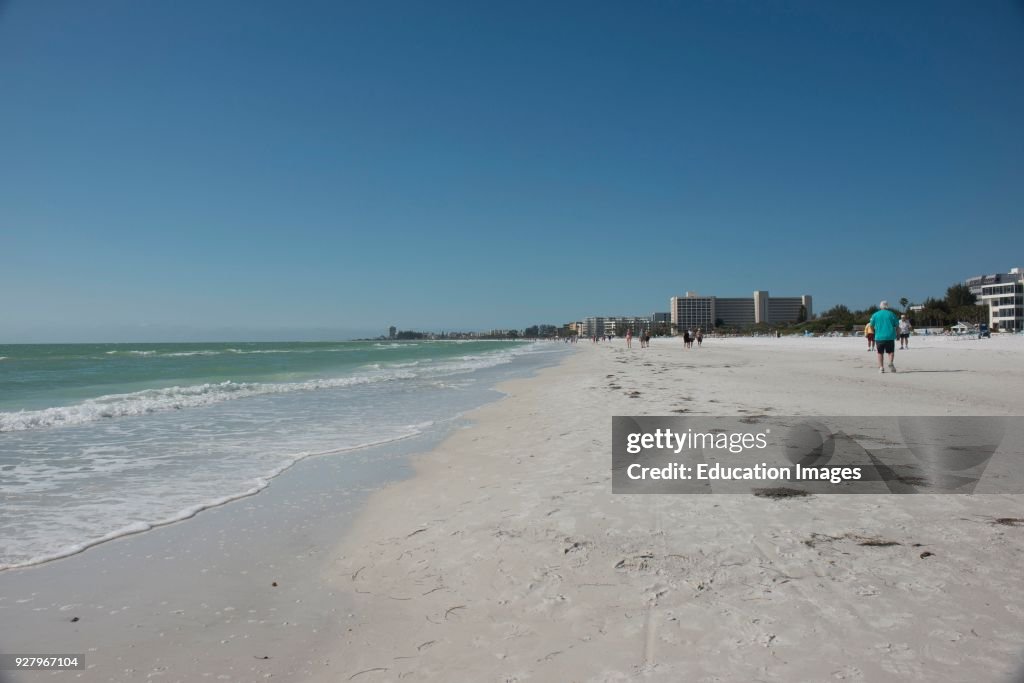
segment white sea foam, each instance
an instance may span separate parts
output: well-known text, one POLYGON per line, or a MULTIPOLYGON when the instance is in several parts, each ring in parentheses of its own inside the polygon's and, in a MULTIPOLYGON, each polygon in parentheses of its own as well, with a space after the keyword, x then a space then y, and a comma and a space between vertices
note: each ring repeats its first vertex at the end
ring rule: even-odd
MULTIPOLYGON (((391 437, 343 447, 311 452, 302 452, 284 456, 279 464, 269 471, 255 477, 245 485, 244 489, 232 494, 220 496, 187 506, 175 512, 161 515, 159 519, 151 522, 141 521, 128 522, 124 525, 85 541, 76 543, 65 542, 53 548, 54 535, 50 533, 40 534, 35 544, 50 547, 29 558, 0 563, 0 571, 40 564, 77 554, 102 543, 129 535, 140 533, 158 527, 188 519, 205 510, 223 505, 258 493, 270 485, 272 480, 302 460, 311 457, 338 454, 393 443, 415 437, 435 424, 431 421, 406 426, 401 433, 391 437)), ((85 528, 89 526, 89 520, 80 520, 85 528)), ((68 524, 63 527, 69 530, 76 526, 68 524)), ((139 509, 136 514, 145 514, 145 510, 139 509)))
POLYGON ((293 353, 304 354, 309 354, 329 352, 341 352, 355 350, 352 348, 338 347, 340 348, 310 348, 288 349, 242 349, 230 348, 218 353, 229 353, 242 355, 257 354, 289 354, 293 353))
POLYGON ((298 353, 312 353, 316 350, 308 349, 253 349, 249 350, 232 348, 229 348, 224 351, 228 353, 244 355, 257 354, 275 354, 298 353))
POLYGON ((266 349, 241 349, 237 348, 209 349, 189 351, 162 352, 154 350, 111 350, 104 353, 109 356, 116 356, 120 355, 144 357, 152 356, 163 357, 181 357, 208 356, 232 354, 240 355, 263 354, 289 354, 293 353, 308 354, 328 352, 333 353, 354 350, 346 347, 334 347, 336 348, 266 349))
POLYGON ((222 355, 223 351, 209 350, 199 350, 201 351, 178 352, 174 352, 163 354, 161 354, 167 357, 182 357, 203 356, 222 355))

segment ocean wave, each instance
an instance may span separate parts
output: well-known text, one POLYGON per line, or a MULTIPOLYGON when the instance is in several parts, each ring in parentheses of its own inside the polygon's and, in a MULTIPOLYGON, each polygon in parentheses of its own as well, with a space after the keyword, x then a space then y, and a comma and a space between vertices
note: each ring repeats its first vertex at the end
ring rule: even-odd
POLYGON ((432 376, 442 376, 465 373, 485 369, 512 362, 518 356, 529 351, 525 348, 511 349, 486 354, 462 356, 456 359, 451 359, 438 362, 431 367, 428 372, 432 376))
POLYGON ((207 350, 203 350, 199 351, 177 352, 166 353, 161 355, 168 357, 182 357, 203 356, 222 355, 223 351, 207 350))
POLYGON ((333 353, 338 352, 348 351, 352 349, 341 348, 285 349, 241 349, 237 348, 211 349, 188 351, 163 352, 155 350, 111 350, 104 353, 109 356, 116 356, 120 355, 146 357, 150 356, 165 357, 181 357, 208 356, 232 354, 239 355, 266 354, 289 354, 293 353, 306 354, 329 352, 333 353))
POLYGON ((297 353, 313 353, 318 350, 312 349, 253 349, 249 350, 232 348, 228 348, 223 352, 242 355, 261 354, 274 354, 297 353))
POLYGON ((290 383, 241 383, 229 381, 145 390, 131 393, 106 395, 71 406, 0 413, 0 433, 58 426, 79 425, 110 418, 147 415, 152 413, 206 406, 229 400, 269 394, 278 394, 338 388, 391 380, 409 379, 415 376, 407 372, 394 372, 385 374, 365 375, 331 379, 319 379, 290 383))
POLYGON ((529 352, 530 347, 526 345, 514 348, 462 356, 457 359, 430 363, 424 366, 416 366, 417 362, 371 366, 366 374, 284 383, 253 383, 229 381, 152 389, 129 393, 104 395, 75 405, 11 412, 0 412, 0 433, 63 426, 81 425, 106 419, 147 415, 160 412, 202 407, 230 400, 273 394, 282 394, 340 388, 389 381, 414 379, 418 377, 431 378, 475 371, 511 362, 516 356, 529 352))

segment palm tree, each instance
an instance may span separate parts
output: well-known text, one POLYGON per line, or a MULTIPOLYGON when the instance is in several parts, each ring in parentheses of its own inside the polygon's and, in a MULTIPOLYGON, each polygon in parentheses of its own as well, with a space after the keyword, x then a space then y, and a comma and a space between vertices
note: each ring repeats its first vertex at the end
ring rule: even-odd
POLYGON ((904 312, 907 312, 909 301, 906 297, 902 297, 899 301, 900 305, 904 308, 904 312))

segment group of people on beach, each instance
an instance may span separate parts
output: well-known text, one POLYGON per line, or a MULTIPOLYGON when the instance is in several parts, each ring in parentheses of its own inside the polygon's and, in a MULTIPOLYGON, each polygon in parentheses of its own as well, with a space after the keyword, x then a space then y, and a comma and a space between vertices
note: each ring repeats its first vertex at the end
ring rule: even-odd
MULTIPOLYGON (((644 330, 639 334, 640 346, 642 348, 647 348, 650 344, 651 335, 648 330, 644 330)), ((626 340, 627 348, 632 348, 633 333, 632 328, 628 328, 626 334, 626 340)))
POLYGON ((696 341, 699 348, 702 344, 703 340, 703 333, 701 328, 697 328, 696 332, 689 329, 685 330, 683 334, 684 340, 684 348, 691 349, 694 341, 696 341))
MULTIPOLYGON (((699 328, 695 331, 688 329, 683 332, 684 348, 688 349, 692 348, 693 343, 695 340, 700 347, 703 341, 703 331, 699 328)), ((640 348, 648 348, 650 345, 651 335, 649 330, 644 330, 639 334, 640 348)), ((632 349, 633 332, 632 328, 628 328, 625 337, 627 349, 632 349)))
POLYGON ((884 355, 888 354, 888 367, 890 372, 895 373, 896 369, 894 365, 895 345, 897 338, 900 342, 900 349, 909 349, 909 338, 912 327, 906 315, 898 316, 889 309, 889 305, 886 300, 882 300, 879 305, 879 310, 872 315, 864 331, 868 341, 868 350, 875 349, 877 353, 879 374, 885 374, 884 355))
MULTIPOLYGON (((900 343, 900 349, 909 349, 909 338, 913 328, 906 314, 902 314, 899 319, 897 325, 897 337, 900 343)), ((864 335, 867 340, 869 352, 876 348, 876 330, 871 318, 865 327, 864 331, 864 335)), ((889 312, 894 316, 896 314, 889 312)), ((888 303, 884 301, 882 303, 888 303)))

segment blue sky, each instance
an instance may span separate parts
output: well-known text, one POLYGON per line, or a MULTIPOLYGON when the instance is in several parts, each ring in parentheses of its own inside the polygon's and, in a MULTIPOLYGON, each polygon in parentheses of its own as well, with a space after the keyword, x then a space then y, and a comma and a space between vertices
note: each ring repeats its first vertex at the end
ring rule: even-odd
POLYGON ((277 337, 310 338, 380 333, 390 324, 409 329, 482 329, 667 310, 669 297, 689 290, 732 297, 763 288, 777 295, 813 294, 818 311, 839 302, 859 309, 882 298, 918 300, 968 276, 1024 264, 1024 5, 1017 2, 550 2, 52 2, 0 4, 0 341, 277 337))

